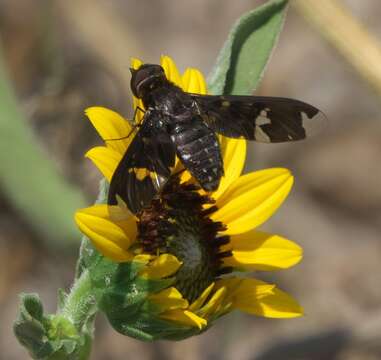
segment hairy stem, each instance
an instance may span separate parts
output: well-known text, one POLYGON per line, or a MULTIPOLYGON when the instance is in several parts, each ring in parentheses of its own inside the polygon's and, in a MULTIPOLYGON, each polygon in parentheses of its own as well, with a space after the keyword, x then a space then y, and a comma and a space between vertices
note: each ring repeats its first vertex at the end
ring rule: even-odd
POLYGON ((62 315, 71 321, 77 329, 78 331, 82 331, 83 328, 94 315, 97 309, 96 306, 96 300, 93 294, 89 272, 87 269, 82 272, 80 277, 76 279, 72 288, 69 294, 66 299, 65 304, 62 310, 60 311, 62 315))

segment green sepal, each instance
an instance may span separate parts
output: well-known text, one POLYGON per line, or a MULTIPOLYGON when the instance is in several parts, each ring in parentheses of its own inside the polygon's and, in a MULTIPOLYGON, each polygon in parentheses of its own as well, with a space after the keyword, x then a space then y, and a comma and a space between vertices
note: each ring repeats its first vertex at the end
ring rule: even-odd
POLYGON ((43 310, 42 302, 37 294, 20 294, 21 302, 18 317, 14 324, 14 333, 21 344, 26 348, 33 359, 50 360, 58 360, 63 359, 78 360, 87 359, 89 354, 91 339, 90 333, 85 332, 80 335, 76 328, 68 319, 61 315, 44 315, 43 310))
POLYGON ((151 341, 159 339, 165 339, 184 338, 199 333, 199 330, 179 325, 171 322, 165 321, 159 318, 159 307, 149 301, 149 295, 154 294, 173 285, 175 278, 170 278, 155 280, 149 279, 139 276, 139 272, 146 264, 134 261, 117 264, 103 257, 96 265, 90 269, 93 288, 97 298, 99 309, 104 312, 113 328, 120 333, 144 341, 151 341))
POLYGON ((243 15, 233 26, 223 47, 220 52, 215 65, 208 79, 208 88, 211 94, 221 94, 250 95, 257 87, 273 50, 276 44, 284 22, 288 1, 286 0, 272 0, 259 7, 243 15))
POLYGON ((168 287, 173 283, 173 279, 153 280, 146 279, 138 275, 140 270, 144 267, 144 263, 134 261, 117 264, 110 261, 104 258, 104 263, 102 267, 98 267, 99 275, 104 274, 104 278, 100 278, 95 271, 93 277, 93 285, 99 295, 99 308, 106 313, 107 317, 117 317, 124 321, 128 321, 129 317, 133 317, 135 313, 140 311, 146 300, 149 295, 162 290, 168 287), (115 265, 113 272, 107 272, 112 268, 107 263, 115 265))
POLYGON ((108 320, 115 330, 124 335, 132 337, 143 341, 166 340, 180 340, 185 339, 191 336, 197 335, 204 331, 205 329, 201 331, 197 328, 185 326, 160 319, 156 314, 141 312, 129 317, 127 321, 120 321, 119 317, 112 318, 108 317, 108 320))

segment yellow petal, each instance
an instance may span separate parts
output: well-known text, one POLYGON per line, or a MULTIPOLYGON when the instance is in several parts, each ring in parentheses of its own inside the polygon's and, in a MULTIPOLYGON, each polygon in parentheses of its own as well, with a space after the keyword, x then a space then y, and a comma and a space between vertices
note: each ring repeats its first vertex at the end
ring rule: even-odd
POLYGON ((79 211, 90 216, 95 217, 101 218, 109 221, 113 223, 122 229, 126 235, 129 240, 130 238, 131 243, 135 241, 137 232, 136 218, 130 213, 128 209, 122 208, 118 206, 113 206, 105 204, 97 204, 79 211))
POLYGON ((188 301, 182 297, 182 295, 175 287, 171 287, 154 294, 150 295, 149 300, 155 303, 161 309, 160 312, 177 309, 186 309, 188 306, 188 301))
POLYGON ((142 253, 144 254, 135 255, 133 259, 134 262, 139 262, 145 264, 146 264, 150 261, 154 259, 155 257, 154 255, 148 254, 142 253))
POLYGON ((182 325, 194 327, 198 327, 200 330, 207 325, 207 321, 201 317, 198 316, 192 312, 187 310, 175 309, 176 310, 171 310, 160 314, 160 317, 166 320, 169 320, 178 323, 182 325))
POLYGON ((303 315, 303 310, 299 304, 291 296, 269 284, 259 280, 251 279, 244 279, 236 289, 233 296, 232 301, 233 308, 236 308, 242 311, 260 316, 272 318, 291 318, 303 315), (257 290, 263 288, 258 292, 257 290), (266 288, 271 290, 265 290, 266 288))
POLYGON ((141 276, 151 279, 159 279, 167 277, 173 274, 178 270, 182 263, 175 256, 168 254, 162 254, 153 261, 143 269, 140 273, 141 276))
POLYGON ((184 183, 188 182, 195 183, 196 181, 192 176, 189 171, 185 171, 181 173, 180 178, 180 183, 184 183))
MULTIPOLYGON (((134 218, 130 212, 124 208, 112 205, 102 204, 96 204, 92 206, 81 210, 81 212, 94 216, 109 220, 119 225, 126 221, 130 224, 131 219, 135 222, 134 218)), ((136 229, 136 224, 135 227, 136 229)))
POLYGON ((192 176, 188 170, 185 170, 183 165, 177 156, 176 157, 175 164, 174 168, 172 172, 174 174, 179 173, 180 183, 191 182, 195 182, 195 180, 192 176))
POLYGON ((92 124, 96 129, 99 134, 106 142, 107 146, 123 155, 131 141, 133 136, 126 137, 131 134, 131 127, 127 120, 117 113, 109 109, 101 107, 91 107, 87 109, 86 108, 85 112, 92 124), (115 139, 121 139, 119 140, 113 140, 115 139))
POLYGON ((199 309, 204 303, 205 301, 208 297, 212 290, 214 286, 214 283, 212 283, 212 284, 208 286, 196 300, 191 304, 189 308, 191 311, 195 311, 199 309))
POLYGON ((238 179, 243 169, 245 163, 246 155, 246 140, 242 139, 229 139, 225 137, 221 137, 221 149, 223 158, 224 168, 224 175, 221 179, 220 185, 217 190, 212 195, 213 199, 218 199, 232 184, 236 180, 238 179))
POLYGON ((99 207, 103 206, 106 207, 106 211, 108 212, 108 216, 109 220, 119 226, 124 232, 129 239, 133 242, 135 241, 137 234, 137 221, 134 215, 126 208, 117 206, 103 205, 98 205, 99 207))
POLYGON ((123 155, 119 152, 107 147, 102 146, 98 146, 91 149, 85 154, 85 157, 89 158, 95 165, 107 180, 110 182, 113 174, 121 159, 123 155))
POLYGON ((214 293, 210 299, 197 313, 202 316, 202 317, 207 318, 217 313, 220 308, 223 304, 227 290, 225 287, 221 287, 216 291, 214 293))
POLYGON ((137 70, 143 63, 140 59, 136 58, 131 58, 131 68, 135 70, 137 70))
POLYGON ((162 57, 161 55, 161 65, 164 69, 167 79, 175 84, 180 87, 182 87, 182 80, 179 72, 176 65, 172 59, 168 56, 163 55, 162 57))
POLYGON ((266 271, 284 269, 288 268, 298 263, 302 258, 303 251, 301 247, 295 243, 280 236, 254 230, 240 235, 235 235, 230 238, 230 249, 232 249, 232 257, 225 258, 224 263, 225 265, 248 270, 255 270, 266 271))
POLYGON ((197 69, 191 68, 187 68, 182 77, 183 89, 186 92, 205 95, 207 92, 206 82, 204 77, 202 73, 197 69))
POLYGON ((121 228, 105 218, 98 216, 97 211, 103 211, 99 207, 105 208, 107 205, 97 205, 89 208, 78 210, 75 215, 75 220, 79 228, 92 242, 97 249, 105 256, 117 262, 129 261, 133 256, 128 250, 132 242, 121 228))
POLYGON ((255 172, 242 176, 234 182, 216 202, 218 210, 210 216, 215 221, 220 221, 229 227, 225 233, 231 235, 244 233, 259 226, 269 218, 279 207, 283 202, 291 189, 293 182, 293 177, 287 169, 275 168, 255 172))
POLYGON ((264 283, 255 279, 245 278, 232 277, 230 278, 224 278, 217 281, 216 284, 215 289, 220 289, 222 288, 226 290, 226 295, 223 301, 222 307, 226 307, 232 310, 232 308, 236 307, 237 302, 240 297, 245 297, 248 287, 251 295, 251 299, 256 300, 272 293, 272 291, 275 287, 275 285, 269 284, 264 283))

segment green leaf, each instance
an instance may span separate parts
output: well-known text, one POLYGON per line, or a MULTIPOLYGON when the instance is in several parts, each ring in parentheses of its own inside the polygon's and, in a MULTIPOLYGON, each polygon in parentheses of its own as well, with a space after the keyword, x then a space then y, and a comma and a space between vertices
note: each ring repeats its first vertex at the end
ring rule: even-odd
POLYGON ((13 328, 14 333, 20 343, 28 349, 32 357, 36 358, 37 354, 43 353, 44 355, 52 352, 51 345, 44 340, 45 330, 43 323, 43 306, 37 294, 21 294, 20 296, 21 302, 19 312, 17 319, 14 323, 13 328))
POLYGON ((39 321, 42 321, 43 317, 43 307, 40 299, 38 295, 33 293, 31 294, 22 294, 20 295, 23 306, 21 315, 25 318, 33 318, 39 321))
POLYGON ((286 0, 272 0, 257 8, 243 15, 235 24, 231 30, 225 43, 217 59, 217 62, 208 80, 209 86, 209 91, 213 94, 223 94, 250 95, 257 86, 261 78, 278 38, 284 22, 288 1, 286 0))

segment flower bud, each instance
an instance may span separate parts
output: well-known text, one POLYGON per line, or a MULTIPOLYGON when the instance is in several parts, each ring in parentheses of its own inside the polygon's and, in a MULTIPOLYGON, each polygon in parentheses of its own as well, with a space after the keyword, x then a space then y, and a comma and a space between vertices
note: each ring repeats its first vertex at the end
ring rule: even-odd
POLYGON ((54 360, 67 359, 78 360, 86 358, 89 353, 91 339, 89 335, 85 333, 79 334, 72 322, 62 315, 44 315, 43 308, 40 298, 35 294, 22 294, 20 307, 18 317, 14 324, 14 333, 21 344, 26 348, 33 359, 54 360))

